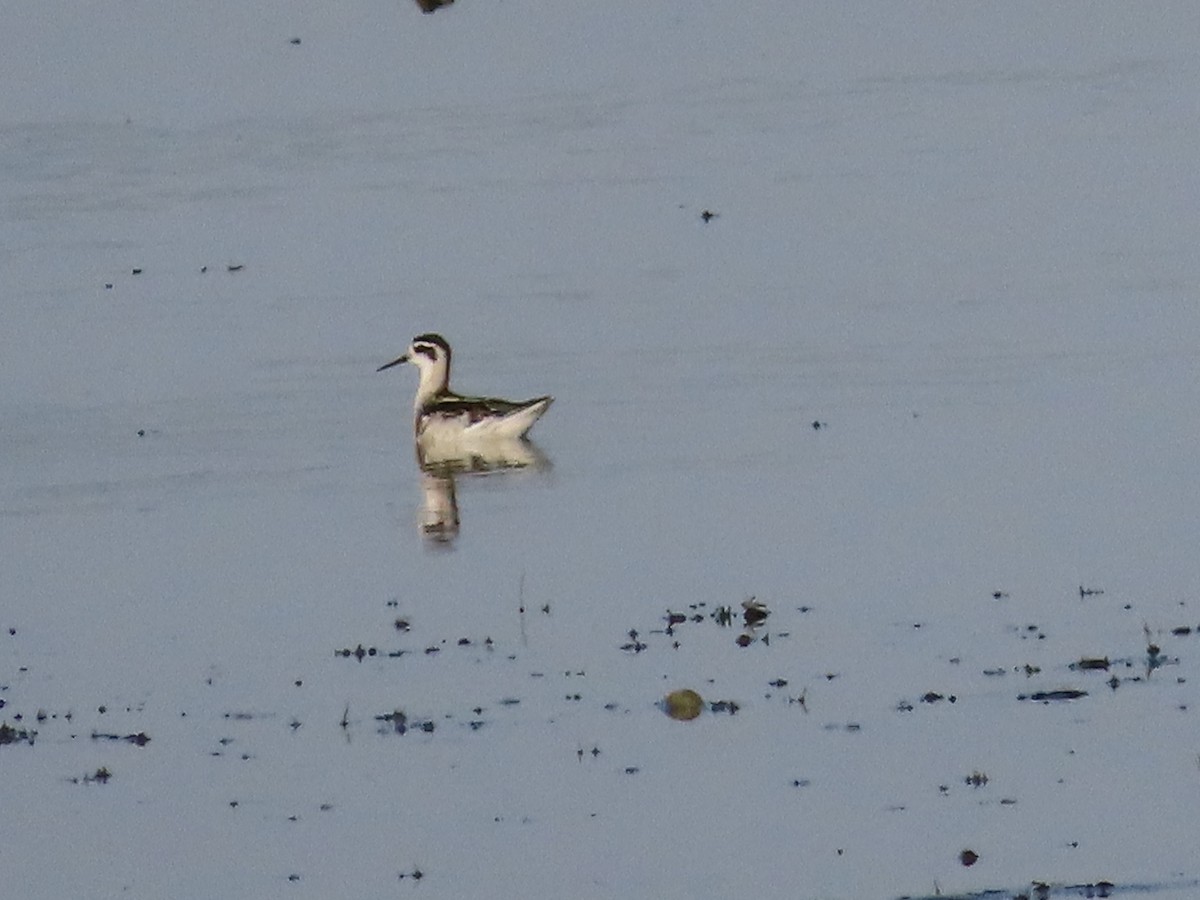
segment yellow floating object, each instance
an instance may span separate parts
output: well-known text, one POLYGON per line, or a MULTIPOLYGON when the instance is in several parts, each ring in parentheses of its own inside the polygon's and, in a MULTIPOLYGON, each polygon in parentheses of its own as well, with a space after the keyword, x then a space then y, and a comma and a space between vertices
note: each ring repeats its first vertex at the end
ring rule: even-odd
POLYGON ((689 689, 671 691, 664 699, 664 710, 669 717, 681 721, 689 721, 699 716, 703 709, 704 701, 698 693, 689 689))

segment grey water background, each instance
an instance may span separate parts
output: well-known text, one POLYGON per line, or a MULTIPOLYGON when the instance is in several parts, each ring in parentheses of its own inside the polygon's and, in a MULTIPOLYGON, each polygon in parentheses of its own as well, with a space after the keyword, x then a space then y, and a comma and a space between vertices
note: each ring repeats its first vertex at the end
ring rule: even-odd
POLYGON ((38 735, 0 748, 4 877, 30 897, 395 896, 883 897, 1110 881, 1134 894, 1195 895, 1200 745, 1193 710, 1197 629, 1197 135, 1200 17, 1188 4, 864 4, 848 7, 459 2, 428 17, 405 5, 253 3, 158 7, 142 2, 9 8, 0 39, 0 270, 5 288, 0 404, 2 719, 38 735), (432 549, 416 527, 424 494, 410 443, 412 371, 373 372, 423 330, 441 330, 456 347, 455 384, 473 392, 558 398, 534 435, 551 468, 456 479, 461 531, 450 549, 432 549), (740 708, 682 724, 663 716, 658 699, 684 686, 740 708), (708 616, 753 595, 773 611, 747 648, 708 616), (1088 695, 1045 705, 1017 697, 1066 688, 1088 695), (393 711, 436 728, 395 733, 393 711), (667 609, 700 616, 665 635, 667 609), (1080 658, 1110 658, 1107 672, 1071 669, 1080 658), (91 736, 145 733, 145 747, 91 736), (361 662, 335 653, 361 645, 378 651, 361 662))

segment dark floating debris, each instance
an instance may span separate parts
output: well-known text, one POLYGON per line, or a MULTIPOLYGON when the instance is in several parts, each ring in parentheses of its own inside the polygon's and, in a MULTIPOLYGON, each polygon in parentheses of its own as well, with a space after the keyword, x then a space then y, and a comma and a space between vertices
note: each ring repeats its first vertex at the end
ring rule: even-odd
MULTIPOLYGON (((1095 882, 1067 884, 1053 884, 1042 882, 1034 882, 1022 888, 1005 890, 991 889, 953 895, 953 900, 1057 900, 1061 898, 1108 898, 1120 896, 1143 896, 1168 891, 1177 893, 1184 890, 1194 890, 1200 886, 1200 879, 1191 879, 1182 881, 1118 884, 1103 879, 1095 882)), ((906 895, 901 900, 952 900, 949 896, 939 893, 919 898, 906 895)))
POLYGON ((1096 670, 1103 671, 1107 671, 1110 666, 1110 660, 1106 657, 1102 657, 1094 658, 1084 657, 1068 666, 1071 670, 1088 671, 1096 670))
POLYGON ((1085 588, 1082 584, 1079 587, 1079 595, 1081 599, 1093 596, 1103 595, 1105 593, 1103 589, 1095 588, 1085 588))
POLYGON ((105 784, 111 779, 112 775, 108 768, 102 766, 93 773, 89 774, 85 774, 82 778, 71 778, 70 781, 75 784, 89 784, 94 783, 105 784))
POLYGON ((988 784, 989 779, 986 773, 975 770, 970 775, 966 776, 964 780, 967 785, 978 788, 988 784))
POLYGON ((21 742, 23 741, 32 746, 37 733, 23 728, 14 728, 6 722, 0 724, 0 746, 21 742))
POLYGON ((432 720, 416 721, 410 723, 406 714, 398 709, 390 713, 375 716, 376 721, 390 724, 395 734, 403 735, 412 730, 421 731, 427 733, 431 733, 435 730, 436 726, 432 720))
POLYGON ((945 695, 933 691, 929 691, 920 697, 921 703, 932 704, 945 700, 952 704, 957 702, 957 698, 955 694, 945 695))
POLYGON ((1060 701, 1068 701, 1077 699, 1088 696, 1088 691, 1071 689, 1056 690, 1039 692, 1035 692, 1027 695, 1023 694, 1019 694, 1017 699, 1046 703, 1060 701))
MULTIPOLYGON (((419 882, 424 877, 424 873, 418 867, 414 867, 412 871, 408 873, 399 873, 399 879, 402 880, 406 878, 411 878, 419 882)), ((453 2, 453 0, 448 0, 448 2, 453 2)))
POLYGON ((289 43, 293 45, 300 45, 302 41, 300 37, 294 37, 290 39, 289 43))
POLYGON ((631 629, 627 634, 631 641, 620 646, 621 650, 634 653, 639 653, 647 649, 648 645, 639 640, 639 632, 635 629, 631 629))
POLYGON ((241 271, 245 268, 244 264, 228 264, 227 267, 227 271, 232 273, 241 271))
POLYGON ((133 275, 139 275, 143 273, 143 269, 139 267, 134 267, 136 268, 132 268, 131 273, 133 275))
POLYGON ((746 627, 752 627, 765 621, 770 614, 770 611, 766 605, 752 597, 742 602, 743 614, 743 620, 746 627))
POLYGON ((971 849, 964 849, 959 855, 959 860, 964 867, 971 867, 978 861, 979 855, 971 849))
POLYGON ((339 656, 345 658, 354 657, 360 662, 367 657, 373 657, 377 655, 377 648, 374 647, 366 648, 361 644, 352 649, 346 648, 334 651, 335 656, 339 656))
POLYGON ((125 741, 140 747, 143 747, 150 742, 150 738, 143 731, 136 734, 120 735, 108 733, 100 733, 92 731, 91 740, 125 741))
POLYGON ((708 223, 713 219, 719 217, 719 213, 713 211, 706 208, 700 213, 700 217, 704 223, 708 223))
POLYGON ((455 0, 416 0, 416 4, 424 14, 430 14, 434 12, 438 9, 444 6, 452 5, 455 0))
MULTIPOLYGON (((651 629, 649 635, 664 635, 673 639, 669 643, 670 648, 678 650, 682 645, 678 635, 681 629, 688 625, 701 624, 708 618, 720 627, 731 627, 735 625, 735 607, 722 605, 708 609, 708 604, 700 602, 688 604, 686 612, 668 607, 663 614, 664 627, 651 629)), ((759 633, 759 628, 772 613, 767 604, 757 601, 753 596, 741 603, 740 620, 746 632, 734 640, 740 646, 745 647, 757 641, 769 646, 771 642, 771 634, 759 633)), ((637 628, 627 631, 628 641, 618 646, 623 651, 636 654, 649 649, 649 644, 637 628)), ((774 636, 784 638, 791 636, 789 631, 777 631, 774 636)), ((801 611, 808 611, 809 607, 800 607, 801 611)))

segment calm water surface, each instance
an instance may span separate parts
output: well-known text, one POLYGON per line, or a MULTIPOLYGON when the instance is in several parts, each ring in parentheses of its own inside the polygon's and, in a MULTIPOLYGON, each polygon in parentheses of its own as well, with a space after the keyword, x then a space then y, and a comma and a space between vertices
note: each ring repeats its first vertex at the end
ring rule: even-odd
MULTIPOLYGON (((333 67, 281 107, 228 87, 240 117, 217 115, 158 59, 166 83, 143 116, 75 115, 5 115, 1 272, 9 292, 3 407, 0 719, 16 730, 2 747, 8 879, 30 896, 331 896, 351 885, 364 896, 783 897, 1012 896, 1042 881, 1061 893, 1107 880, 1124 896, 1189 897, 1197 891, 1192 794, 1200 774, 1193 707, 1200 623, 1195 597, 1196 220, 1190 147, 1177 128, 1200 94, 1185 27, 1129 27, 1122 45, 1099 39, 1123 15, 1111 6, 1084 55, 1067 21, 1036 47, 1005 27, 980 59, 954 50, 987 20, 914 23, 907 55, 835 17, 724 21, 715 7, 687 24, 638 13, 639 39, 609 44, 626 69, 608 70, 573 38, 535 73, 495 59, 495 79, 424 80, 427 97, 355 92, 376 56, 332 53, 313 28, 286 65, 333 67), (469 393, 557 396, 520 468, 422 473, 410 443, 413 371, 374 373, 417 333, 437 329, 455 345, 455 386, 469 393), (722 48, 729 70, 637 49, 654 36, 722 48), (661 698, 684 687, 702 695, 706 712, 688 723, 666 717, 661 698), (815 28, 824 34, 803 66, 764 63, 762 47, 787 60, 815 28), (743 600, 770 610, 757 628, 743 625, 743 600), (191 121, 170 98, 197 103, 191 121)), ((570 16, 512 21, 461 3, 395 32, 390 77, 415 79, 435 59, 507 38, 551 47, 579 29, 570 16)))

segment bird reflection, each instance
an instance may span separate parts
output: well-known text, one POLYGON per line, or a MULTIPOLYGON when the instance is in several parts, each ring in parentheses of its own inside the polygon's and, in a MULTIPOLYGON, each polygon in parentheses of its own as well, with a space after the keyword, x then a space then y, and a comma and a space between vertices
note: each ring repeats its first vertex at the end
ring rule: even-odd
POLYGON ((418 440, 415 444, 416 457, 421 473, 422 505, 419 515, 419 527, 423 538, 433 547, 450 548, 457 538, 460 528, 460 515, 456 491, 456 481, 460 478, 502 475, 520 471, 547 472, 551 467, 550 461, 530 440, 523 438, 507 438, 448 443, 418 440))

